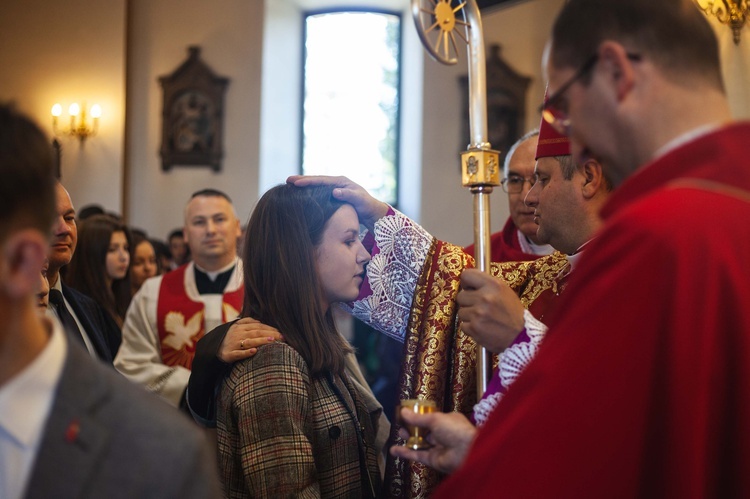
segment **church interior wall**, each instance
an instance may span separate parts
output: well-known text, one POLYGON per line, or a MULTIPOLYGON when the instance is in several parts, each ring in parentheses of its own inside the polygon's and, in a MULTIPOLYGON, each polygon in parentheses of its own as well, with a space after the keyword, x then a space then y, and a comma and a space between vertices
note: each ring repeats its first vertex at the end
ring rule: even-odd
MULTIPOLYGON (((160 238, 182 222, 182 208, 189 193, 206 186, 223 189, 234 199, 240 218, 245 219, 262 191, 282 179, 298 162, 299 59, 277 56, 285 51, 299 50, 301 38, 287 37, 285 43, 269 43, 267 33, 280 25, 270 23, 267 8, 278 14, 286 9, 284 30, 302 26, 289 20, 295 8, 279 0, 270 4, 263 0, 109 0, 105 2, 94 0, 6 0, 0 23, 0 100, 13 99, 51 134, 50 107, 56 102, 84 101, 101 104, 103 111, 99 133, 81 145, 73 138, 63 138, 62 174, 77 206, 97 202, 109 210, 123 212, 129 222, 160 238), (216 174, 208 168, 180 167, 163 173, 159 156, 162 96, 157 77, 171 73, 186 58, 188 45, 202 46, 202 57, 217 74, 231 79, 226 95, 223 172, 216 174), (286 65, 287 79, 271 77, 266 65, 274 56, 282 71, 286 65), (263 134, 264 124, 274 121, 283 134, 263 134)), ((455 66, 443 66, 428 58, 416 42, 411 17, 405 13, 404 65, 410 69, 403 85, 401 207, 438 237, 463 245, 472 241, 472 205, 470 193, 460 185, 458 156, 468 140, 462 136, 463 106, 459 77, 467 73, 465 59, 455 66)), ((540 58, 553 19, 564 0, 526 0, 484 14, 485 42, 501 44, 503 57, 517 72, 533 78, 527 96, 526 122, 529 129, 539 120, 537 109, 544 91, 540 58)), ((713 23, 720 40, 726 85, 735 116, 750 118, 750 41, 747 27, 739 47, 733 44, 729 28, 713 23)), ((498 188, 492 198, 492 227, 498 231, 508 214, 505 194, 498 188)), ((325 0, 288 0, 299 4, 325 0)))
POLYGON ((165 237, 169 230, 182 224, 184 206, 191 193, 205 187, 217 188, 227 193, 233 200, 239 217, 245 221, 257 198, 258 180, 263 0, 217 0, 210 2, 198 0, 130 0, 128 91, 128 166, 131 177, 129 185, 129 220, 133 225, 143 227, 156 236, 165 237), (230 79, 225 95, 224 122, 224 154, 221 173, 216 173, 207 167, 175 167, 166 173, 162 171, 159 150, 161 143, 162 90, 157 78, 171 73, 188 58, 187 48, 192 45, 201 46, 201 59, 218 75, 230 79))
POLYGON ((79 206, 96 201, 109 210, 120 211, 121 203, 124 143, 125 99, 125 0, 67 0, 63 2, 52 2, 48 0, 4 0, 0 20, 0 101, 15 101, 20 110, 32 116, 48 134, 52 135, 51 107, 60 102, 64 110, 59 124, 66 125, 68 105, 74 102, 101 105, 103 114, 98 134, 81 144, 75 137, 61 137, 63 181, 79 206))

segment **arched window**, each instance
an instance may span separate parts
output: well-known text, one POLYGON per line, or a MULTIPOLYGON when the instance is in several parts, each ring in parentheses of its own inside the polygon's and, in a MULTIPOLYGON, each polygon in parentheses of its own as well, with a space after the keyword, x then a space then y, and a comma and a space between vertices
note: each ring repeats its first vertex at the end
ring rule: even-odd
POLYGON ((302 117, 302 173, 308 175, 344 175, 361 185, 377 198, 396 206, 398 198, 399 126, 401 35, 401 18, 398 13, 367 11, 339 11, 309 12, 304 15, 304 38, 302 117))

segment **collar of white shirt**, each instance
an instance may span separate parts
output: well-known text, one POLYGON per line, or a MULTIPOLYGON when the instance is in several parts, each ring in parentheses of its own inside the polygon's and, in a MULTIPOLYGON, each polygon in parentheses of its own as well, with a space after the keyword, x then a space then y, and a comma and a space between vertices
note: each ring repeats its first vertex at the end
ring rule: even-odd
POLYGON ((67 346, 62 327, 56 319, 45 318, 45 323, 51 331, 50 338, 47 344, 41 352, 29 365, 0 388, 0 457, 8 464, 10 469, 0 470, 0 483, 6 482, 0 487, 0 496, 5 492, 11 492, 9 497, 17 497, 23 491, 43 435, 43 430, 51 408, 62 371, 67 351, 67 346), (12 489, 19 493, 14 495, 12 489))

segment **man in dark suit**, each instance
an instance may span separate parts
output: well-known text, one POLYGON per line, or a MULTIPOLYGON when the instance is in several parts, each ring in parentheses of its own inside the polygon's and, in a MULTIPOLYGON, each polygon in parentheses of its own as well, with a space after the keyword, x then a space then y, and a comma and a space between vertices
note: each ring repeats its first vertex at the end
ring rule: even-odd
POLYGON ((84 349, 69 339, 55 319, 42 317, 37 310, 36 300, 42 267, 49 249, 49 232, 55 213, 55 190, 51 149, 46 139, 36 126, 7 106, 0 105, 0 196, 3 202, 0 212, 0 464, 0 497, 7 498, 179 498, 212 498, 220 495, 215 462, 203 435, 185 419, 153 396, 135 387, 90 357, 84 349))
POLYGON ((92 357, 98 358, 108 363, 112 363, 121 341, 120 329, 111 317, 92 299, 64 284, 59 270, 70 263, 77 244, 77 236, 76 213, 69 194, 62 184, 58 182, 55 187, 57 202, 56 207, 57 215, 53 224, 53 238, 49 251, 49 269, 47 274, 50 286, 50 307, 57 314, 70 337, 84 344, 92 357))

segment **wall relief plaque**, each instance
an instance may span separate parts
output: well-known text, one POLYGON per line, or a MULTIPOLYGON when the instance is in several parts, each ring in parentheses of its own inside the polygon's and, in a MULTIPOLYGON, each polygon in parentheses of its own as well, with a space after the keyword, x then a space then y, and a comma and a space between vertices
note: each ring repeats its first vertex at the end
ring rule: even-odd
POLYGON ((200 59, 200 47, 190 46, 188 59, 171 74, 158 78, 163 89, 162 130, 162 140, 160 152, 162 161, 162 170, 168 171, 174 166, 208 166, 217 172, 221 170, 221 161, 223 157, 224 94, 230 79, 218 76, 200 59))

